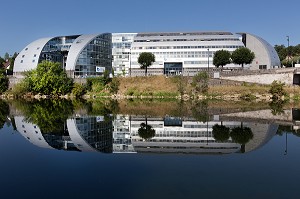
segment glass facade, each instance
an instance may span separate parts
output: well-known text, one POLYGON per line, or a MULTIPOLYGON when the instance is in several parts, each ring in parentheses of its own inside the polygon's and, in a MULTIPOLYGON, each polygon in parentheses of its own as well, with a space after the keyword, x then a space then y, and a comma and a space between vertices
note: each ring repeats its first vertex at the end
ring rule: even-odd
MULTIPOLYGON (((73 35, 75 36, 58 37, 51 39, 43 48, 41 53, 39 57, 38 63, 40 63, 43 61, 59 62, 64 68, 65 66, 65 65, 68 53, 71 46, 74 41, 80 35, 73 35)), ((34 58, 36 56, 35 54, 34 58)))
POLYGON ((102 75, 105 69, 106 70, 110 73, 111 73, 111 63, 112 59, 111 46, 111 34, 107 33, 108 34, 104 34, 100 35, 92 40, 81 52, 78 57, 77 62, 75 67, 75 71, 74 75, 77 76, 81 77, 90 76, 95 76, 102 75))
POLYGON ((164 74, 169 75, 180 75, 182 72, 183 66, 182 62, 174 63, 170 63, 166 62, 165 64, 164 62, 164 74))

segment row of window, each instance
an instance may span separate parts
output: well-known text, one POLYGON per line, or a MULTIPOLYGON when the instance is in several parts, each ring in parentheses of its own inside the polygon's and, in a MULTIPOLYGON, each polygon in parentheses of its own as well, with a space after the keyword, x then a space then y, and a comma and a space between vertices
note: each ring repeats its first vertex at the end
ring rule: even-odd
POLYGON ((133 47, 132 50, 136 50, 149 49, 210 49, 214 48, 223 49, 230 48, 234 48, 234 49, 243 47, 245 46, 237 45, 215 45, 211 46, 151 46, 137 47, 133 47))
MULTIPOLYGON (((28 48, 29 47, 25 48, 25 51, 29 50, 28 49, 28 48)), ((40 48, 41 47, 37 47, 36 50, 39 50, 40 48)))
MULTIPOLYGON (((153 52, 154 55, 177 55, 181 54, 188 55, 203 55, 207 56, 207 54, 211 54, 210 55, 214 54, 215 51, 178 51, 176 52, 153 52)), ((132 53, 132 57, 136 55, 137 55, 141 54, 138 52, 134 52, 136 53, 132 53)))
POLYGON ((181 41, 241 41, 237 38, 218 38, 208 39, 199 38, 195 39, 153 39, 143 40, 137 39, 133 41, 135 42, 164 42, 181 41))
MULTIPOLYGON (((36 60, 32 60, 32 63, 35 63, 36 60)), ((20 63, 23 63, 23 60, 21 60, 20 63)))
POLYGON ((233 35, 232 33, 228 32, 171 32, 167 33, 139 33, 138 35, 139 37, 143 37, 160 36, 177 36, 188 35, 186 36, 195 35, 211 35, 209 36, 216 35, 233 35))

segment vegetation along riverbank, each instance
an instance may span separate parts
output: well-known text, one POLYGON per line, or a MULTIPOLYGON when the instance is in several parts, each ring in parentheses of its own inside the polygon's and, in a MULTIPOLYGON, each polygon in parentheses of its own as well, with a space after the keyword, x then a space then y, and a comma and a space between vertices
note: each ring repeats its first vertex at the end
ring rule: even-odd
POLYGON ((1 76, 2 85, 1 92, 3 98, 88 98, 93 99, 102 97, 118 99, 131 98, 169 98, 189 100, 190 99, 211 99, 234 100, 263 100, 267 101, 278 100, 300 100, 300 87, 296 86, 288 86, 275 80, 271 85, 262 85, 251 83, 241 82, 218 84, 214 83, 215 79, 209 78, 207 72, 200 72, 195 76, 191 77, 175 76, 170 77, 164 76, 123 77, 116 77, 110 78, 108 74, 104 73, 102 77, 90 77, 79 83, 68 77, 64 70, 58 64, 50 62, 41 62, 35 70, 32 70, 25 73, 25 78, 8 90, 8 80, 1 76))

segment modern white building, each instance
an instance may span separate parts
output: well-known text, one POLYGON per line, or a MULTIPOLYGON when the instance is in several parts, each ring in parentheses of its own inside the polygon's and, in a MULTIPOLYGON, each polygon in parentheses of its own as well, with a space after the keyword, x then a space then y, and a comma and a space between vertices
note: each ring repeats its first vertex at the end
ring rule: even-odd
MULTIPOLYGON (((145 52, 150 52, 155 55, 156 61, 148 70, 148 75, 194 75, 201 70, 207 70, 210 68, 216 68, 213 64, 213 57, 215 52, 219 50, 227 50, 231 52, 241 47, 246 47, 255 53, 255 60, 244 68, 256 70, 261 69, 271 69, 280 66, 280 61, 276 51, 268 42, 261 38, 252 34, 246 33, 240 33, 236 34, 229 32, 212 31, 208 32, 173 32, 141 33, 110 33, 87 35, 79 35, 45 38, 36 40, 28 45, 20 52, 15 61, 14 70, 15 77, 25 71, 36 68, 37 64, 44 60, 60 62, 71 77, 84 77, 102 75, 105 70, 118 76, 137 76, 144 75, 144 70, 140 69, 140 66, 137 61, 140 53, 145 52)), ((229 64, 226 68, 239 68, 239 65, 229 64)))
POLYGON ((113 33, 112 36, 112 55, 113 59, 112 62, 112 66, 114 71, 114 75, 117 76, 126 76, 130 75, 130 71, 131 65, 130 67, 131 61, 131 46, 137 33, 113 33))
MULTIPOLYGON (((171 33, 140 33, 136 36, 132 45, 131 56, 132 63, 131 61, 132 74, 135 76, 143 75, 144 71, 139 69, 140 67, 137 61, 140 53, 145 52, 150 52, 154 54, 157 61, 149 68, 148 73, 152 75, 162 74, 169 75, 176 74, 174 75, 183 74, 184 76, 193 75, 204 69, 215 68, 213 64, 213 57, 215 52, 219 50, 227 50, 231 52, 241 47, 246 47, 255 53, 255 60, 245 68, 252 69, 270 69, 280 66, 280 60, 274 48, 264 40, 251 34, 244 33, 236 34, 229 32, 173 32, 171 33)), ((230 64, 225 66, 231 68, 242 67, 238 65, 230 64)))
POLYGON ((111 71, 111 61, 112 57, 111 52, 111 33, 105 33, 103 34, 81 35, 65 36, 45 38, 39 39, 26 46, 19 54, 16 58, 14 66, 14 75, 17 76, 22 74, 22 72, 37 68, 38 63, 46 60, 60 63, 70 77, 81 77, 102 75, 105 70, 111 71))

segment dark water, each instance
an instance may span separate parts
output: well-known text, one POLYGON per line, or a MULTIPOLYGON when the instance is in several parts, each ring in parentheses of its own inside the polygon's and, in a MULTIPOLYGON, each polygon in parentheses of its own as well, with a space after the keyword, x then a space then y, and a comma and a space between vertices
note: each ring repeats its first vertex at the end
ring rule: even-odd
POLYGON ((298 182, 300 178, 300 140, 295 117, 298 113, 296 109, 283 109, 276 114, 268 108, 250 109, 243 107, 244 113, 251 113, 242 117, 235 115, 242 112, 239 108, 216 109, 215 107, 196 105, 202 109, 179 107, 183 112, 163 109, 168 104, 154 105, 159 110, 154 113, 150 103, 144 108, 138 108, 140 103, 132 105, 131 109, 113 104, 99 102, 95 104, 46 102, 32 102, 28 104, 21 102, 1 103, 1 121, 6 121, 0 132, 0 198, 298 198, 300 193, 298 182), (228 131, 223 129, 221 136, 217 137, 215 128, 216 124, 228 127, 228 131), (142 139, 138 134, 142 132, 146 133, 142 139), (234 134, 235 129, 239 129, 238 133, 234 134), (261 112, 262 117, 258 117, 261 112))

